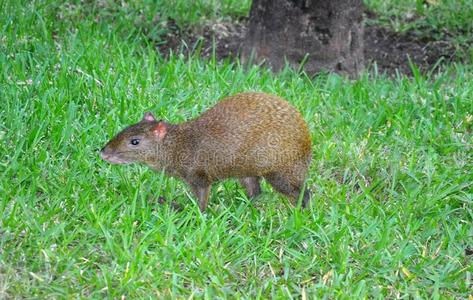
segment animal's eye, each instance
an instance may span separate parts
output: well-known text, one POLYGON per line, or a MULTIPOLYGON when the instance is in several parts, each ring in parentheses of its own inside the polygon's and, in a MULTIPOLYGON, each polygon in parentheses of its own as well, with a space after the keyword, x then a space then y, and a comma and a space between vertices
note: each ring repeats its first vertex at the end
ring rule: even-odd
POLYGON ((131 145, 137 146, 135 145, 137 145, 141 142, 140 141, 139 139, 133 139, 130 141, 131 145))

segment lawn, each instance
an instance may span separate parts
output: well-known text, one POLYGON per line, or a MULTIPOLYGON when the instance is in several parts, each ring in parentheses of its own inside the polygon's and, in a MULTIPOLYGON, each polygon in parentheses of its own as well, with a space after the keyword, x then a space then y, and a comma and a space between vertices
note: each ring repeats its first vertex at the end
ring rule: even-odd
MULTIPOLYGON (((472 298, 473 282, 473 83, 473 66, 468 63, 447 65, 443 71, 420 74, 413 65, 414 77, 364 73, 357 81, 333 75, 322 75, 312 78, 288 69, 276 75, 259 66, 244 68, 235 61, 208 60, 176 54, 166 58, 156 51, 155 41, 166 33, 160 24, 174 18, 178 24, 196 24, 211 19, 246 15, 250 1, 196 1, 191 5, 184 1, 141 1, 128 4, 105 1, 96 2, 13 1, 0 1, 0 154, 0 298, 106 298, 119 299, 158 298, 329 298, 472 298), (101 160, 97 151, 121 128, 136 121, 148 110, 170 122, 180 122, 199 115, 224 96, 251 90, 279 94, 297 107, 309 125, 313 143, 313 162, 307 184, 315 191, 310 209, 300 211, 264 183, 262 196, 250 202, 236 181, 229 180, 213 186, 208 212, 201 214, 193 196, 183 183, 137 165, 113 166, 101 160), (180 212, 158 202, 159 195, 184 207, 180 212)), ((367 3, 386 16, 399 14, 399 6, 392 8, 371 0, 367 3)), ((460 2, 471 9, 471 1, 460 2)))

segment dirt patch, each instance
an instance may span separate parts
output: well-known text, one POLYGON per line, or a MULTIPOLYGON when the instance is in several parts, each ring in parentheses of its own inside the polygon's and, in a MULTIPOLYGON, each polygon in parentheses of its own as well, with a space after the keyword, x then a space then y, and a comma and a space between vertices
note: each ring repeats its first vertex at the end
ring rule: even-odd
MULTIPOLYGON (((376 64, 379 73, 385 73, 393 75, 397 72, 408 75, 412 75, 411 62, 423 72, 431 70, 436 66, 438 62, 444 63, 458 60, 453 45, 447 41, 430 39, 421 36, 413 32, 401 33, 392 32, 388 29, 374 25, 366 25, 364 36, 364 51, 367 68, 376 64)), ((169 31, 164 40, 158 47, 159 51, 166 55, 171 51, 175 53, 194 54, 207 58, 214 57, 219 60, 228 58, 235 58, 238 54, 246 33, 246 20, 241 20, 234 22, 220 22, 207 24, 197 30, 181 31, 170 22, 169 31)))
POLYGON ((158 45, 158 50, 166 56, 172 51, 173 53, 195 54, 199 55, 205 58, 211 58, 214 54, 217 60, 222 60, 228 58, 234 58, 238 56, 239 50, 246 33, 246 21, 226 22, 218 22, 206 24, 199 29, 181 31, 172 21, 168 27, 169 31, 166 36, 162 44, 158 45))
POLYGON ((365 45, 364 52, 366 61, 370 64, 376 63, 380 73, 385 72, 389 74, 395 74, 396 70, 403 74, 412 75, 412 70, 410 62, 418 67, 423 72, 431 70, 436 66, 439 61, 442 63, 450 62, 457 59, 453 47, 448 41, 427 40, 418 36, 412 32, 401 34, 390 31, 388 29, 375 26, 365 26, 365 45))

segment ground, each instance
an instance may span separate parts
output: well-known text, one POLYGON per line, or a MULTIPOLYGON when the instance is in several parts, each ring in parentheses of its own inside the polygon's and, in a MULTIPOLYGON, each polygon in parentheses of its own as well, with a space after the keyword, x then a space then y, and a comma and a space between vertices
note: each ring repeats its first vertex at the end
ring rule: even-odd
MULTIPOLYGON (((365 31, 364 40, 367 68, 372 70, 376 68, 376 72, 394 75, 398 73, 412 75, 412 65, 416 66, 423 72, 433 71, 445 64, 457 61, 465 61, 473 44, 473 38, 466 38, 461 45, 455 38, 462 34, 448 28, 436 29, 420 23, 416 28, 412 25, 401 31, 397 31, 386 25, 378 14, 366 7, 365 12, 365 31)), ((163 39, 156 43, 157 47, 162 54, 175 53, 196 54, 208 59, 214 54, 218 60, 238 57, 247 29, 247 17, 224 21, 220 20, 204 22, 201 26, 193 27, 180 26, 172 19, 165 23, 168 31, 163 39)), ((409 16, 408 24, 414 23, 412 12, 409 16)))
MULTIPOLYGON (((376 66, 378 72, 393 75, 397 72, 405 74, 412 75, 412 64, 417 66, 423 71, 430 71, 439 66, 438 62, 445 63, 462 60, 455 53, 453 44, 448 41, 421 37, 411 31, 403 33, 397 33, 382 26, 371 24, 367 24, 365 28, 364 42, 365 46, 365 57, 368 68, 376 66)), ((209 23, 196 30, 190 29, 183 31, 171 22, 165 40, 156 47, 163 53, 167 54, 171 51, 177 53, 182 52, 188 55, 197 51, 205 58, 210 58, 214 53, 217 59, 233 58, 237 57, 241 50, 242 42, 245 37, 247 19, 234 22, 224 22, 218 21, 209 23)), ((365 15, 375 18, 373 13, 369 12, 365 15)))
POLYGON ((431 298, 472 299, 473 177, 473 76, 470 52, 472 1, 365 1, 376 14, 367 25, 389 33, 380 36, 431 35, 426 41, 445 41, 456 50, 432 72, 424 72, 413 63, 406 74, 386 75, 368 71, 355 81, 329 73, 311 78, 289 68, 277 74, 258 66, 243 67, 231 59, 205 58, 177 53, 162 55, 158 46, 172 41, 173 32, 194 30, 205 34, 207 25, 243 23, 250 1, 138 1, 128 2, 94 1, 63 2, 59 1, 5 1, 0 3, 0 172, 0 299, 111 298, 115 299, 174 298, 310 299, 315 298, 431 298), (214 185, 207 213, 201 214, 192 195, 183 183, 137 165, 113 166, 101 160, 98 151, 119 129, 140 119, 146 110, 174 124, 197 116, 226 95, 249 90, 278 94, 297 107, 308 124, 313 144, 313 159, 307 184, 315 193, 310 209, 301 211, 263 183, 264 194, 254 201, 247 199, 242 188, 233 180, 214 185), (178 204, 180 211, 163 202, 163 198, 178 204), (180 27, 171 32, 169 23, 180 27))

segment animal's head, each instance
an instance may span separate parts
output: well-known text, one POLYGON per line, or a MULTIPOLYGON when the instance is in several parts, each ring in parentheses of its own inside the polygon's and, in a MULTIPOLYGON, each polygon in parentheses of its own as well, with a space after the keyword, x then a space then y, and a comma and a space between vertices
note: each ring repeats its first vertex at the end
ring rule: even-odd
POLYGON ((158 152, 163 141, 167 134, 170 125, 160 120, 156 120, 152 113, 146 112, 140 122, 126 128, 119 133, 102 148, 100 154, 101 158, 113 164, 124 164, 137 162, 144 163, 154 160, 159 154, 158 152))

